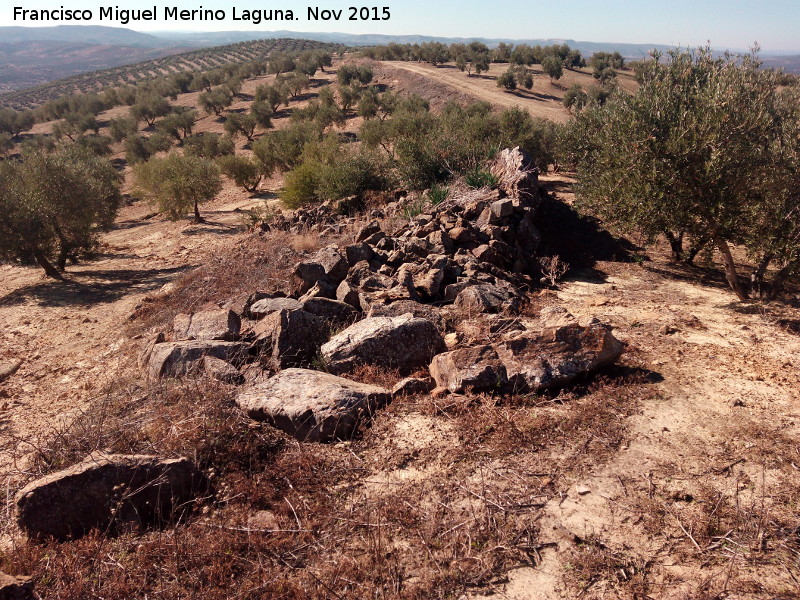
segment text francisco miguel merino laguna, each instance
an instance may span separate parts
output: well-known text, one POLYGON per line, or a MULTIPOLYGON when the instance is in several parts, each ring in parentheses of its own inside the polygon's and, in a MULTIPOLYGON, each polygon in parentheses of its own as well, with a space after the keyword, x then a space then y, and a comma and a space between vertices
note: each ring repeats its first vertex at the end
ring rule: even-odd
MULTIPOLYGON (((99 21, 109 21, 125 25, 131 22, 146 21, 158 21, 161 14, 164 21, 225 21, 228 17, 228 11, 221 9, 206 9, 201 6, 195 9, 183 9, 173 6, 154 7, 143 9, 127 9, 117 6, 99 7, 97 12, 99 21)), ((13 20, 27 22, 71 22, 90 21, 95 18, 95 11, 88 9, 74 9, 62 7, 55 9, 32 9, 17 6, 13 7, 13 20)), ((342 9, 324 9, 308 6, 307 20, 364 20, 379 21, 388 20, 390 16, 389 7, 348 7, 347 12, 342 9)), ((234 21, 247 21, 255 25, 265 21, 288 21, 301 20, 292 9, 240 9, 234 6, 231 10, 230 19, 234 21)))

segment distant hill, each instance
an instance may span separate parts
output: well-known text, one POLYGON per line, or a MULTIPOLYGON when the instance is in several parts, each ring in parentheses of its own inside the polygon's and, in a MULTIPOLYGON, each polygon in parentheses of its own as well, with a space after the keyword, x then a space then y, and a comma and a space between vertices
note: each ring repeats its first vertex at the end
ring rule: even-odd
POLYGON ((61 25, 50 27, 28 27, 12 26, 0 27, 0 41, 6 44, 10 43, 38 41, 48 41, 67 42, 98 45, 111 45, 148 48, 160 48, 174 44, 157 37, 144 33, 125 28, 115 27, 82 25, 61 25))
POLYGON ((16 90, 33 86, 83 73, 164 57, 180 52, 185 52, 188 48, 152 48, 117 45, 100 45, 84 43, 39 40, 23 42, 0 42, 0 91, 16 90))
POLYGON ((196 46, 220 44, 267 38, 290 38, 307 39, 358 46, 384 45, 390 43, 419 43, 438 41, 447 44, 477 40, 494 47, 501 42, 518 44, 523 43, 531 45, 550 45, 556 43, 565 43, 589 55, 599 51, 618 51, 626 57, 637 57, 646 56, 650 49, 655 48, 665 50, 671 46, 652 44, 639 44, 584 42, 567 39, 523 39, 464 37, 449 37, 413 35, 352 34, 333 32, 297 32, 282 30, 278 31, 233 31, 211 32, 181 32, 173 31, 153 32, 153 35, 161 38, 166 42, 196 46))

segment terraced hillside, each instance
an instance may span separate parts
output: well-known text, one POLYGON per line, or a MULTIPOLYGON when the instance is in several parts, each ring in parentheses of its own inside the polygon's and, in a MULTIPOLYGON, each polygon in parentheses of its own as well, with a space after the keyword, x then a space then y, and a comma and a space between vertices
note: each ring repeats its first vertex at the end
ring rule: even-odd
POLYGON ((344 47, 340 45, 307 40, 285 39, 267 39, 199 49, 146 61, 131 65, 127 65, 81 74, 30 88, 0 95, 0 106, 20 110, 33 108, 65 94, 95 92, 107 86, 141 82, 168 74, 184 71, 210 70, 228 65, 263 59, 275 51, 297 52, 307 50, 323 49, 329 51, 334 51, 344 47))

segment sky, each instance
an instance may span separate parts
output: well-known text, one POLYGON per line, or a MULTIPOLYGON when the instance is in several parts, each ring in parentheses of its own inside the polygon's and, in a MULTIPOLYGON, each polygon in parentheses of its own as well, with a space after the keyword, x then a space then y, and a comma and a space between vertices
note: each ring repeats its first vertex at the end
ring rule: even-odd
POLYGON ((361 6, 354 0, 286 0, 282 3, 270 3, 248 0, 120 0, 116 2, 100 0, 3 0, 0 10, 0 25, 58 25, 54 22, 13 21, 13 6, 27 9, 90 9, 96 18, 88 24, 121 26, 119 22, 98 21, 99 7, 114 6, 130 9, 157 8, 158 21, 130 23, 126 27, 140 31, 189 30, 195 31, 256 30, 333 31, 351 33, 414 34, 450 37, 479 37, 521 39, 549 38, 601 42, 645 43, 696 46, 710 41, 713 47, 743 50, 758 42, 764 51, 800 51, 800 0, 605 0, 546 0, 371 0, 366 6, 386 6, 391 14, 389 20, 358 22, 348 20, 348 5, 361 6), (176 6, 182 9, 222 9, 228 17, 225 21, 173 22, 162 19, 164 6, 176 6), (292 8, 298 21, 262 21, 261 25, 232 20, 234 6, 240 15, 244 9, 292 8), (308 7, 324 9, 344 9, 341 21, 312 21, 307 19, 308 7))

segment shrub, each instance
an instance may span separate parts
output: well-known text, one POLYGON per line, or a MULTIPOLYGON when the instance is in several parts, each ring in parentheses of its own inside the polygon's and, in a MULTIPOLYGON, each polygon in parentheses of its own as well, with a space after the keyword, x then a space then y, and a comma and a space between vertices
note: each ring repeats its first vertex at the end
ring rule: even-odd
POLYGON ((152 158, 146 162, 137 165, 134 169, 135 190, 158 206, 160 211, 166 213, 173 220, 181 219, 193 206, 196 223, 202 221, 199 211, 199 204, 215 197, 222 188, 219 170, 215 164, 210 160, 193 156, 186 156, 173 152, 163 158, 152 158))
POLYGON ((222 173, 230 178, 240 187, 249 192, 255 192, 262 178, 261 171, 258 164, 249 158, 243 156, 228 155, 219 157, 216 161, 222 173))
POLYGON ((213 159, 220 156, 229 155, 234 153, 234 141, 228 136, 223 136, 217 133, 209 132, 205 132, 186 137, 183 142, 184 154, 209 159, 213 159))
POLYGON ((475 169, 470 171, 465 174, 465 181, 467 185, 475 189, 486 188, 493 188, 497 186, 498 180, 494 175, 484 170, 475 169))
POLYGON ((117 174, 109 162, 98 157, 88 149, 75 145, 67 145, 50 154, 38 151, 27 154, 22 162, 0 162, 0 212, 4 216, 0 221, 0 256, 17 260, 32 256, 50 277, 59 278, 68 257, 75 257, 77 252, 91 250, 100 232, 108 230, 112 226, 121 201, 117 174))

